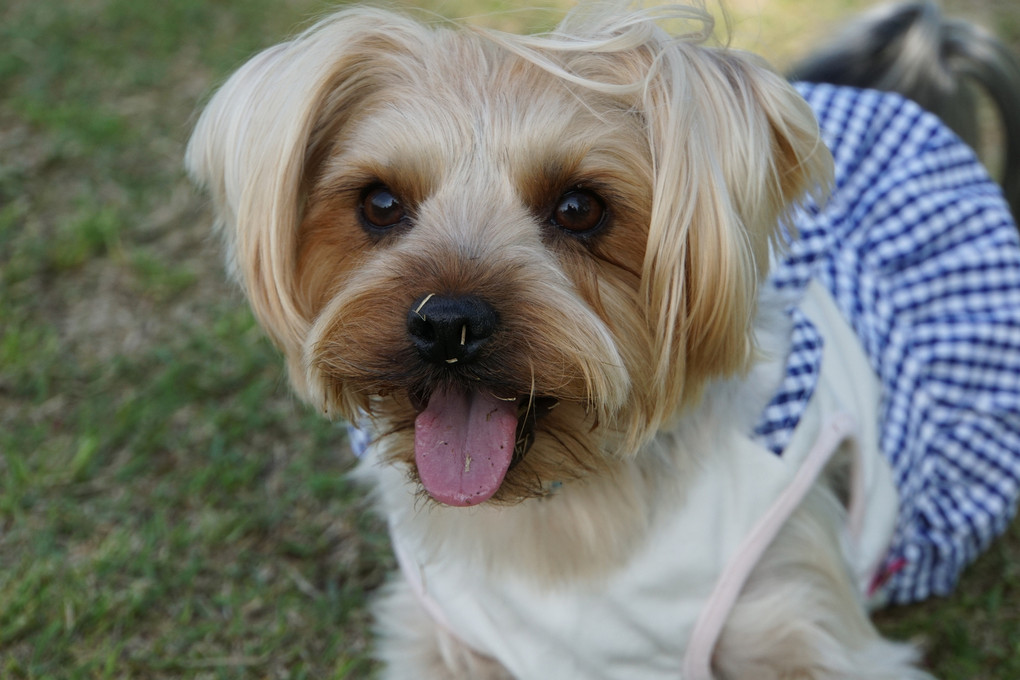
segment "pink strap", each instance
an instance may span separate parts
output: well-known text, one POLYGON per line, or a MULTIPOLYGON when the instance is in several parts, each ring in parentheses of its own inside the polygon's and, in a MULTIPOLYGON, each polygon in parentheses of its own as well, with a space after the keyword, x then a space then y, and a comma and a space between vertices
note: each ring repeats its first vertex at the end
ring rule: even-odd
POLYGON ((716 642, 738 596, 751 572, 788 518, 799 505, 842 442, 856 432, 856 424, 850 416, 837 413, 822 429, 818 438, 791 482, 743 541, 713 590, 695 625, 685 657, 683 676, 685 680, 712 680, 711 659, 716 642))
POLYGON ((453 631, 441 607, 428 593, 421 567, 411 559, 398 541, 394 540, 392 542, 394 553, 401 571, 422 606, 436 624, 454 638, 458 637, 453 631))

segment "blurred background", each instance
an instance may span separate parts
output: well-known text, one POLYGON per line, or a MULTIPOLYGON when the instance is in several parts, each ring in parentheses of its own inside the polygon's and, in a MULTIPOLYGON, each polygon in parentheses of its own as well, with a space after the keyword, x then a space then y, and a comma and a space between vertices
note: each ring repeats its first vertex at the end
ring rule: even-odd
MULTIPOLYGON (((236 290, 225 279, 207 205, 182 176, 182 154, 198 109, 216 85, 256 50, 278 42, 331 7, 319 0, 3 0, 0 4, 0 679, 193 678, 371 678, 366 603, 393 566, 383 526, 369 511, 363 492, 344 479, 352 463, 342 428, 323 421, 292 399, 275 350, 264 340, 236 290)), ((881 614, 881 626, 893 636, 923 640, 932 669, 941 679, 1020 679, 1020 532, 1016 529, 970 569, 954 597, 881 614)), ((849 15, 872 3, 855 0, 730 0, 734 44, 765 54, 782 68, 833 33, 849 15)), ((449 17, 479 15, 478 22, 518 30, 548 29, 560 11, 524 12, 501 0, 437 0, 416 5, 449 17)), ((952 0, 944 8, 983 24, 1020 50, 1019 0, 952 0)))

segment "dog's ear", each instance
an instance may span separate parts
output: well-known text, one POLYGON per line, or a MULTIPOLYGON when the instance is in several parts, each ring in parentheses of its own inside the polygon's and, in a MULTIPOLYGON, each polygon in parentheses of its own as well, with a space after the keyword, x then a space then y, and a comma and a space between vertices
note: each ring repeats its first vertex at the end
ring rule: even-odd
MULTIPOLYGON (((311 323, 296 296, 295 277, 298 232, 313 171, 329 151, 351 113, 367 96, 383 87, 375 66, 382 58, 410 49, 404 42, 417 25, 405 18, 383 11, 362 8, 340 12, 291 41, 263 51, 237 70, 213 97, 197 123, 187 149, 186 166, 193 179, 209 191, 227 247, 228 268, 243 287, 259 322, 292 363, 301 361, 301 345, 311 323)), ((291 377, 299 380, 304 370, 291 370, 291 377)))
POLYGON ((651 62, 644 103, 654 160, 654 200, 643 274, 644 295, 657 344, 655 377, 664 418, 681 405, 697 400, 707 379, 736 375, 748 368, 755 352, 752 328, 758 286, 767 272, 771 250, 783 237, 791 210, 806 193, 829 185, 832 161, 820 138, 813 112, 790 84, 750 56, 739 52, 674 42, 651 62))

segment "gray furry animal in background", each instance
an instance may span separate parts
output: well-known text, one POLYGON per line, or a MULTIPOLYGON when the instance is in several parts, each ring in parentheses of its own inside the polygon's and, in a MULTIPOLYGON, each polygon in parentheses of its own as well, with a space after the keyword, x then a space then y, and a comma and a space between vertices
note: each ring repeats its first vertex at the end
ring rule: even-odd
POLYGON ((1015 217, 1020 218, 1020 59, 988 31, 968 22, 943 16, 935 2, 925 0, 878 7, 856 20, 826 46, 793 67, 790 79, 899 92, 937 116, 975 149, 981 149, 982 136, 978 120, 978 92, 982 91, 994 102, 1005 139, 1003 164, 999 179, 1015 217))

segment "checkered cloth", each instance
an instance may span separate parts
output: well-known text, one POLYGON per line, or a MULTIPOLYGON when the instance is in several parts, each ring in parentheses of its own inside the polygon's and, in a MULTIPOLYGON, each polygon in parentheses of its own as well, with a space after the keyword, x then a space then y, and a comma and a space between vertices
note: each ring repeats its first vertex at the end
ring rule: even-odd
MULTIPOLYGON (((890 577, 883 590, 890 602, 905 603, 951 592, 962 570, 1010 524, 1020 495, 1020 247, 1017 230, 999 191, 972 152, 933 116, 896 95, 829 86, 797 85, 816 113, 836 165, 836 189, 824 206, 808 205, 796 220, 799 236, 770 277, 779 289, 802 290, 815 278, 829 290, 858 335, 883 386, 880 446, 891 462, 901 499, 900 517, 887 562, 890 577)), ((795 316, 794 350, 789 361, 787 380, 764 414, 756 432, 761 443, 780 452, 810 395, 822 352, 820 339, 808 320, 795 316)))
MULTIPOLYGON (((883 589, 890 602, 905 603, 951 592, 963 568, 1004 531, 1015 513, 1020 492, 1020 242, 1005 202, 971 151, 934 117, 896 95, 819 85, 797 86, 814 109, 836 163, 836 190, 822 208, 810 203, 796 218, 799 235, 770 277, 779 289, 802 291, 813 278, 828 288, 856 331, 883 385, 881 447, 891 461, 901 498, 900 519, 887 562, 888 581, 883 589)), ((779 454, 785 447, 814 388, 824 348, 816 329, 798 310, 792 309, 794 333, 786 380, 762 416, 755 433, 763 445, 779 454)), ((370 438, 367 430, 351 428, 353 450, 362 454, 370 438)))
POLYGON ((814 392, 819 376, 823 353, 823 339, 811 321, 795 306, 785 310, 791 316, 792 326, 791 349, 787 361, 784 380, 761 416, 753 434, 757 442, 777 455, 781 455, 786 448, 805 408, 814 392))

